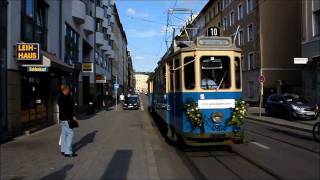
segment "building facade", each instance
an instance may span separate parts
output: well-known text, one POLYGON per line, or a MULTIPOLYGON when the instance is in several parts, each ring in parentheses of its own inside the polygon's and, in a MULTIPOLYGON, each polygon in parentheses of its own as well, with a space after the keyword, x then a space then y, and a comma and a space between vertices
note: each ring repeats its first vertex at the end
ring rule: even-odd
POLYGON ((302 78, 303 86, 303 94, 309 101, 314 102, 320 104, 320 2, 316 0, 307 1, 303 0, 302 3, 302 17, 301 15, 302 23, 302 40, 301 44, 302 48, 302 57, 308 58, 308 62, 306 65, 302 65, 303 67, 303 74, 302 78))
POLYGON ((135 80, 136 82, 135 87, 135 91, 140 93, 147 92, 148 90, 148 86, 147 81, 149 77, 149 74, 145 72, 136 72, 135 75, 135 80))
POLYGON ((189 29, 193 41, 197 36, 206 35, 207 28, 213 26, 221 28, 221 35, 233 37, 237 45, 242 49, 243 93, 244 100, 254 103, 260 102, 260 93, 263 92, 265 98, 271 93, 279 92, 277 93, 290 92, 301 93, 301 68, 295 66, 293 62, 293 57, 300 57, 301 51, 299 42, 301 37, 300 27, 301 21, 300 15, 301 9, 301 4, 299 0, 294 0, 289 3, 287 1, 259 0, 210 0, 190 26, 197 30, 189 29), (261 85, 258 80, 259 75, 264 75, 266 80, 263 84, 263 91, 261 91, 261 85), (236 38, 235 37, 239 26, 239 31, 236 38))
MULTIPOLYGON (((0 5, 1 11, 1 22, 0 26, 1 34, 0 53, 1 70, 0 68, 1 87, 0 91, 1 95, 0 108, 1 115, 0 124, 0 134, 7 132, 10 137, 20 134, 25 131, 50 125, 58 121, 58 110, 57 101, 61 85, 68 84, 72 89, 71 93, 78 110, 84 110, 92 97, 97 108, 102 107, 106 92, 113 91, 113 83, 112 74, 118 74, 118 69, 122 69, 122 74, 127 74, 128 66, 123 66, 113 69, 112 66, 116 60, 115 56, 123 57, 122 62, 127 62, 126 49, 126 39, 122 38, 122 48, 125 52, 119 55, 114 50, 113 45, 115 40, 113 31, 114 25, 115 5, 113 0, 75 0, 71 1, 49 0, 17 0, 13 1, 1 1, 0 5), (16 43, 39 43, 40 48, 39 53, 40 60, 31 63, 16 59, 16 43), (29 72, 29 66, 37 67, 46 66, 46 72, 29 72), (83 71, 82 66, 87 63, 92 64, 91 71, 83 71)), ((122 28, 122 37, 126 34, 122 28)))
POLYGON ((0 1, 0 138, 1 140, 1 136, 5 136, 8 135, 8 129, 7 124, 8 124, 6 116, 6 105, 7 107, 6 100, 6 67, 7 47, 7 19, 7 8, 8 2, 6 1, 0 1))

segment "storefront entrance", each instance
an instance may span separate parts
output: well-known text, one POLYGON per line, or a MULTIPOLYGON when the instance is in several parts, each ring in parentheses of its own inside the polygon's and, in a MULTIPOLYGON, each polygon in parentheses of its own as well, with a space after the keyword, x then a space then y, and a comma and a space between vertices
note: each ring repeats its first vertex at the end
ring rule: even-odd
POLYGON ((21 84, 22 89, 21 90, 21 121, 23 129, 39 124, 46 123, 48 120, 48 106, 49 98, 48 100, 49 95, 50 89, 49 90, 50 84, 49 77, 47 73, 26 73, 22 75, 21 84))

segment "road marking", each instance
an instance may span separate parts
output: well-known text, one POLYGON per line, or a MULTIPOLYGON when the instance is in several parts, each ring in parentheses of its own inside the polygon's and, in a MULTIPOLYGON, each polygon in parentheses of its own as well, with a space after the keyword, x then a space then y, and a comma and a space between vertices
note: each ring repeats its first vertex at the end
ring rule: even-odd
POLYGON ((271 149, 271 148, 265 145, 261 144, 257 142, 250 142, 253 144, 264 149, 271 149))

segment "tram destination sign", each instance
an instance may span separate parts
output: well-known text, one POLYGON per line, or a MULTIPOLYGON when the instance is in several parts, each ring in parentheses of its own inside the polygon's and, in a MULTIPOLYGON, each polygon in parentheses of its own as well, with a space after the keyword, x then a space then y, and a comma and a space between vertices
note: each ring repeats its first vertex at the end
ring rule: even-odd
POLYGON ((16 46, 16 56, 17 60, 22 61, 37 61, 41 58, 39 58, 40 52, 40 48, 39 43, 17 43, 16 46))
POLYGON ((231 43, 230 39, 224 38, 214 38, 206 37, 202 37, 198 39, 198 44, 202 46, 221 46, 228 47, 232 44, 231 43))

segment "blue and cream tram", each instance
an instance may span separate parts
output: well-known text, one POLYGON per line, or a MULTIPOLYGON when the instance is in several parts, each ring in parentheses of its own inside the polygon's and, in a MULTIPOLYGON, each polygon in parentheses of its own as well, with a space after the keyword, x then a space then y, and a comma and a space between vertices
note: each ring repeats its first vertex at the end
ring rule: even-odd
POLYGON ((164 125, 161 129, 167 137, 173 141, 182 141, 187 144, 196 146, 207 145, 223 145, 242 142, 243 138, 243 130, 242 125, 231 122, 235 115, 236 105, 241 98, 242 87, 241 86, 241 50, 234 45, 230 37, 198 37, 195 42, 176 42, 177 46, 170 49, 167 52, 158 63, 153 75, 148 79, 149 91, 149 110, 156 113, 160 118, 164 125))

